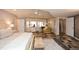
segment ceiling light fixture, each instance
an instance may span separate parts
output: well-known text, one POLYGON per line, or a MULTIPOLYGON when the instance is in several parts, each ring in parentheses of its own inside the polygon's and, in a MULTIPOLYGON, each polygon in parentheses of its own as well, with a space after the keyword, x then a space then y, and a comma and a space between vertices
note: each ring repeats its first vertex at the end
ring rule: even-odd
POLYGON ((41 15, 39 10, 37 10, 33 13, 36 15, 41 15))
POLYGON ((38 14, 37 10, 35 13, 34 11, 34 14, 38 14))

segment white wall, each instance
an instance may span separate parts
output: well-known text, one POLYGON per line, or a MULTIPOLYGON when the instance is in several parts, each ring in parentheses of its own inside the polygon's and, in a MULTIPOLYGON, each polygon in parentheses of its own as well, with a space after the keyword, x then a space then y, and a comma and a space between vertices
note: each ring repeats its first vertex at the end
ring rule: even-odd
POLYGON ((18 21, 19 25, 18 23, 19 32, 24 32, 24 19, 19 19, 19 23, 18 21))
POLYGON ((59 18, 57 18, 59 17, 55 18, 54 23, 54 33, 57 35, 59 35, 59 18))
POLYGON ((7 20, 16 19, 16 15, 15 17, 14 15, 7 12, 3 10, 0 10, 0 20, 7 20))
POLYGON ((74 36, 74 17, 69 17, 71 18, 67 18, 66 21, 66 34, 72 36, 74 36))
POLYGON ((15 25, 11 28, 14 29, 16 29, 16 25, 15 27, 16 23, 16 19, 15 21, 16 17, 16 16, 10 13, 3 10, 0 10, 0 28, 8 28, 12 26, 10 25, 15 25))

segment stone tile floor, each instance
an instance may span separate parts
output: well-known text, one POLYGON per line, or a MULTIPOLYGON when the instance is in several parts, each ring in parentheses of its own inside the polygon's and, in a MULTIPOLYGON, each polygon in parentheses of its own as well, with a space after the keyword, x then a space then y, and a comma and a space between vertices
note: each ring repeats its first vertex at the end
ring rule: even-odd
POLYGON ((65 50, 63 48, 54 41, 54 39, 50 38, 43 38, 43 40, 45 48, 43 49, 48 50, 65 50))

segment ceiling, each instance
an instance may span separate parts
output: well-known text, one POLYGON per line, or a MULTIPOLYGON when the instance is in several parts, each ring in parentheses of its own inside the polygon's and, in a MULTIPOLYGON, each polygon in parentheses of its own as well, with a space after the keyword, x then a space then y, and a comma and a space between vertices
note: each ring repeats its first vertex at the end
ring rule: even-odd
POLYGON ((24 17, 28 17, 41 18, 49 18, 54 17, 48 12, 43 10, 31 9, 7 9, 4 11, 6 11, 15 15, 18 17, 22 18, 24 17))
POLYGON ((62 17, 73 16, 79 14, 79 9, 39 9, 41 10, 35 9, 7 9, 4 11, 8 11, 8 12, 13 14, 19 17, 34 17, 41 18, 45 18, 58 17, 62 17), (39 13, 34 13, 37 12, 39 13))
POLYGON ((79 14, 79 9, 43 9, 46 11, 50 12, 50 14, 56 17, 56 16, 63 17, 73 16, 79 14))

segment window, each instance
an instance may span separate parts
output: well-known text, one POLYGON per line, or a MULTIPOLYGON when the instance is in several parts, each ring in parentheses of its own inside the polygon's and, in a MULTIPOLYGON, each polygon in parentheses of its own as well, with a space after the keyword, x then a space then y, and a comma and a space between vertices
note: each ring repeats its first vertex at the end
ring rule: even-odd
POLYGON ((37 27, 37 29, 46 25, 46 19, 29 19, 27 20, 26 21, 26 29, 30 28, 28 29, 30 30, 34 28, 36 29, 37 27))
POLYGON ((47 25, 43 22, 38 21, 38 26, 41 27, 47 25))
POLYGON ((30 21, 30 27, 36 27, 36 21, 30 21))
POLYGON ((30 24, 28 20, 26 23, 26 27, 29 27, 30 24))

